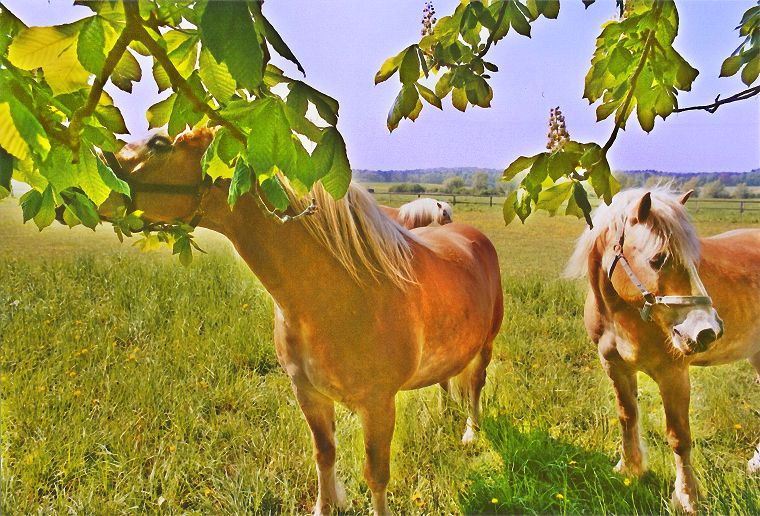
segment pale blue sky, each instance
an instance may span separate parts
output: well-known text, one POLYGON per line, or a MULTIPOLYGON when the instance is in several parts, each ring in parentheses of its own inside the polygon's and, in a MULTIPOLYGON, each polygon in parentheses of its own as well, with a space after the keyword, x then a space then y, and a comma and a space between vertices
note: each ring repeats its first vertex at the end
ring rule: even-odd
MULTIPOLYGON (((580 141, 605 142, 612 128, 611 122, 595 123, 595 110, 582 98, 583 82, 601 24, 615 15, 614 0, 600 0, 585 11, 580 0, 563 0, 558 21, 541 19, 535 23, 531 40, 511 33, 488 54, 500 69, 491 82, 495 91, 491 109, 470 108, 464 115, 446 103, 442 112, 427 105, 415 124, 405 120, 391 135, 384 126, 387 112, 399 87, 397 77, 374 87, 373 75, 384 59, 418 39, 424 0, 385 0, 365 3, 346 0, 267 0, 264 10, 306 69, 309 83, 341 101, 339 128, 346 139, 353 168, 402 169, 447 166, 476 166, 502 168, 519 154, 530 154, 543 150, 549 108, 561 105, 572 137, 580 141)), ((674 115, 663 121, 658 118, 654 131, 647 136, 633 119, 627 131, 621 133, 610 154, 613 169, 656 169, 679 172, 696 171, 743 171, 760 167, 760 100, 756 99, 724 106, 716 113, 691 112, 674 115)), ((681 106, 709 103, 719 92, 726 96, 746 88, 737 77, 718 79, 721 61, 741 42, 735 29, 744 11, 756 3, 751 0, 677 0, 682 25, 675 46, 700 73, 691 92, 680 94, 681 106)), ((29 25, 56 24, 86 16, 89 10, 61 0, 8 0, 4 3, 29 25)), ((131 97, 111 88, 135 137, 146 133, 145 108, 158 99, 149 68, 144 68, 144 79, 131 97)), ((439 0, 434 3, 439 16, 453 11, 458 0, 439 0)), ((281 66, 294 77, 299 72, 287 62, 281 66)))

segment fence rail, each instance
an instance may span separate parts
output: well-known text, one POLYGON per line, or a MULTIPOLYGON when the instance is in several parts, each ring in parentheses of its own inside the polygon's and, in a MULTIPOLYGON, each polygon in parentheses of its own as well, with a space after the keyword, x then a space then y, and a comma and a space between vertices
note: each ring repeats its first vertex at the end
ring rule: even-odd
MULTIPOLYGON (((439 192, 411 193, 407 192, 378 192, 373 190, 372 192, 379 203, 391 203, 395 201, 408 202, 416 198, 429 197, 449 202, 453 205, 462 204, 495 206, 500 207, 505 200, 506 196, 463 194, 458 194, 439 192)), ((760 213, 760 199, 724 199, 712 198, 706 199, 694 198, 689 201, 688 206, 690 211, 697 213, 704 211, 713 211, 734 212, 740 214, 749 213, 760 213)), ((600 199, 591 198, 590 202, 593 208, 599 205, 600 199)))

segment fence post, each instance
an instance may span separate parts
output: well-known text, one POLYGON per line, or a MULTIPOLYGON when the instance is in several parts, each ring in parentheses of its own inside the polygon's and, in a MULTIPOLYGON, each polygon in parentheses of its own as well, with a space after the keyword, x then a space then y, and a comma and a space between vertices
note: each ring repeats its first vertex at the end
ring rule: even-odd
POLYGON ((492 207, 493 205, 493 196, 489 196, 489 206, 492 207))
POLYGON ((452 202, 455 206, 456 204, 456 195, 453 195, 452 198, 452 202))

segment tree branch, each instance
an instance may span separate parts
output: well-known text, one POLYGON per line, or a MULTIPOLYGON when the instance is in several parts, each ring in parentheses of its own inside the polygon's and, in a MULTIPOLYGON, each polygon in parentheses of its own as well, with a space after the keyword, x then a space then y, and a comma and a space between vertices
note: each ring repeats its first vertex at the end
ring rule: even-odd
POLYGON ((174 66, 165 49, 158 44, 149 34, 139 13, 137 2, 124 2, 124 7, 127 18, 127 23, 133 32, 134 39, 144 44, 167 74, 173 89, 189 99, 195 110, 206 115, 213 123, 228 128, 230 134, 245 145, 247 144, 247 137, 237 126, 220 116, 217 111, 205 102, 197 97, 189 84, 174 66))
MULTIPOLYGON (((655 33, 655 29, 650 29, 647 35, 647 38, 644 44, 644 48, 641 59, 629 82, 630 88, 622 107, 622 115, 624 118, 633 97, 638 78, 646 63, 650 51, 654 43, 656 43, 655 33)), ((615 126, 609 138, 602 149, 605 154, 610 149, 616 138, 625 120, 616 120, 615 126)), ((655 9, 657 9, 656 17, 658 20, 662 9, 662 3, 658 3, 655 9)))
POLYGON ((75 112, 68 127, 68 134, 70 142, 70 146, 73 152, 73 162, 77 164, 79 155, 80 141, 79 134, 82 128, 83 120, 95 111, 102 95, 104 87, 110 76, 132 40, 134 39, 128 25, 119 36, 113 47, 109 52, 107 56, 102 70, 96 77, 94 82, 89 92, 86 104, 75 112))
MULTIPOLYGON (((500 9, 494 31, 498 30, 502 23, 505 16, 507 6, 510 0, 504 0, 500 9)), ((490 32, 486 42, 486 44, 482 51, 481 50, 476 56, 480 58, 484 57, 489 50, 491 46, 495 43, 494 39, 493 32, 490 32)))
POLYGON ((724 99, 719 99, 720 95, 716 96, 715 101, 711 104, 692 106, 684 108, 677 108, 672 111, 675 113, 684 112, 694 110, 704 110, 710 113, 715 113, 721 105, 748 99, 759 94, 760 94, 760 86, 756 86, 742 91, 724 99))

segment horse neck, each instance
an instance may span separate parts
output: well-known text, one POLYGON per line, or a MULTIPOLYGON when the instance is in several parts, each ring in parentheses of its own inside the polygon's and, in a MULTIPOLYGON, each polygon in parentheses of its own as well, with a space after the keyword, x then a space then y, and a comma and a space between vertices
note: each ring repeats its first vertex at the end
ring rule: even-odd
POLYGON ((302 313, 315 307, 324 306, 319 299, 336 296, 342 286, 348 289, 356 286, 347 273, 327 249, 314 238, 299 221, 281 223, 263 211, 251 195, 242 195, 231 211, 227 201, 228 187, 224 185, 213 187, 204 200, 204 217, 199 225, 225 235, 233 244, 239 254, 281 308, 302 313))

